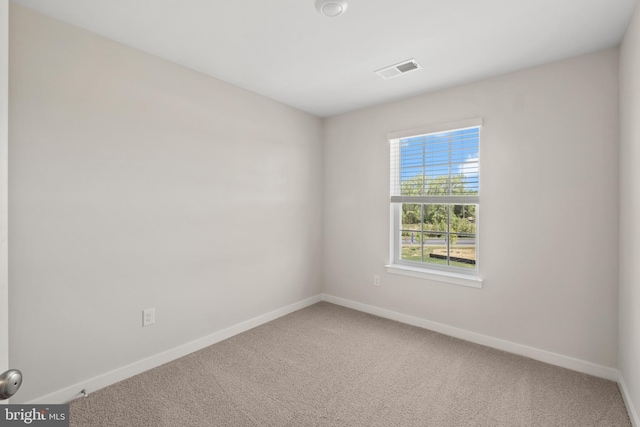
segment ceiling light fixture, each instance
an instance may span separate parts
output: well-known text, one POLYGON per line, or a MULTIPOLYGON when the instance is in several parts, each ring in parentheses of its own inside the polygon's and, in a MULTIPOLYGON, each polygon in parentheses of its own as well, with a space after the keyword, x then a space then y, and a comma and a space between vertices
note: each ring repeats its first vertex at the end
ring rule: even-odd
POLYGON ((318 12, 323 15, 329 17, 336 17, 342 14, 346 11, 348 5, 347 0, 315 0, 315 6, 318 12))

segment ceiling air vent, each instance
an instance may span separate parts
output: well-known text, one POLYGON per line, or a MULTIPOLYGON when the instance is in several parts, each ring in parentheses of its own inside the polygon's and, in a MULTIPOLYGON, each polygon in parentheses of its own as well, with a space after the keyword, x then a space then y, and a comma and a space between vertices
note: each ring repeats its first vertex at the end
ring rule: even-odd
POLYGON ((384 79, 392 78, 411 71, 422 68, 417 62, 414 58, 396 64, 376 71, 374 72, 384 79))

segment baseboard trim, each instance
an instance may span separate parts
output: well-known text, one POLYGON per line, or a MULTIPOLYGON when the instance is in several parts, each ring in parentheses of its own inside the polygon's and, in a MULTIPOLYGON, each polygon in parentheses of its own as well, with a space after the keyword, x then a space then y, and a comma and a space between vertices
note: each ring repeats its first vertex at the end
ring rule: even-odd
POLYGON ((630 419, 633 427, 640 427, 640 419, 636 410, 633 404, 627 387, 623 376, 621 372, 619 372, 618 384, 630 419))
POLYGON ((580 372, 617 382, 620 376, 617 369, 604 366, 578 359, 493 337, 450 326, 421 318, 377 307, 330 295, 323 294, 322 299, 328 302, 403 323, 419 327, 461 339, 530 358, 536 360, 580 372))
POLYGON ((93 392, 143 372, 174 360, 261 325, 314 304, 322 301, 322 295, 317 295, 256 317, 196 340, 187 343, 166 351, 130 364, 95 377, 75 384, 54 392, 26 402, 26 404, 37 404, 41 403, 52 404, 58 404, 65 403, 81 396, 80 392, 84 389, 89 393, 93 392))

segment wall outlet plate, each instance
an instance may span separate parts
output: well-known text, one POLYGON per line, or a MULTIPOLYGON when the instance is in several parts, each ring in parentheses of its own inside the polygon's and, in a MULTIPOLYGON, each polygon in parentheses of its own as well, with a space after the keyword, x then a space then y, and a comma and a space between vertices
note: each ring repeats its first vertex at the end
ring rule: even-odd
POLYGON ((380 277, 381 276, 377 275, 372 276, 374 277, 374 283, 373 281, 374 286, 380 286, 380 277))
POLYGON ((151 325, 155 323, 155 308, 150 308, 148 309, 144 309, 143 312, 143 327, 151 325))

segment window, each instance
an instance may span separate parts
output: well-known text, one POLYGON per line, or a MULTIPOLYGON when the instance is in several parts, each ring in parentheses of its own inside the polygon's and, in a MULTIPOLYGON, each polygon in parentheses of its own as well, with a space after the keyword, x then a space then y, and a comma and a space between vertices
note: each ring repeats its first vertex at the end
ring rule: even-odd
POLYGON ((391 246, 392 258, 389 268, 417 273, 421 272, 457 278, 472 278, 471 286, 479 287, 478 270, 478 219, 480 199, 479 192, 479 151, 481 119, 473 119, 424 129, 396 133, 389 136, 391 153, 391 182, 392 242, 391 246))

